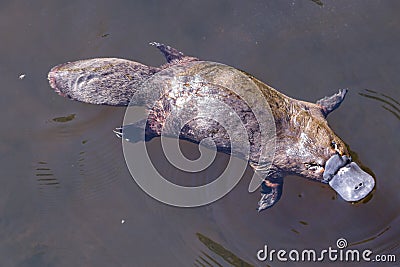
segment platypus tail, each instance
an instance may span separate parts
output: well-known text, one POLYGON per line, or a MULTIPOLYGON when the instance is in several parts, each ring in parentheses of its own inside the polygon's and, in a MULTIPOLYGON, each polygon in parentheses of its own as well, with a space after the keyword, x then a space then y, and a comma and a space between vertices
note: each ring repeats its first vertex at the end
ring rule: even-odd
POLYGON ((96 58, 94 59, 80 60, 59 65, 52 68, 48 75, 48 79, 51 87, 60 95, 79 101, 92 104, 100 104, 116 106, 127 106, 130 100, 136 91, 139 84, 158 71, 158 68, 147 66, 140 63, 128 60, 115 58, 96 58))
POLYGON ((164 55, 168 63, 159 68, 145 65, 134 61, 116 58, 98 58, 75 61, 66 63, 53 67, 48 74, 48 79, 51 87, 59 94, 74 100, 92 104, 99 104, 117 106, 127 106, 129 102, 142 83, 151 76, 170 65, 182 62, 196 60, 196 58, 188 57, 181 52, 169 46, 154 42, 149 44, 156 46, 164 55))

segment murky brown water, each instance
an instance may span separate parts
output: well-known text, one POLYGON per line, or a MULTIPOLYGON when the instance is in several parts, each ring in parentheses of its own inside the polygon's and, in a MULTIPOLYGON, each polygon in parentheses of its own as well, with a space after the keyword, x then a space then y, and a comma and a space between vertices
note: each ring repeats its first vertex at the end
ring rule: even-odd
MULTIPOLYGON (((371 249, 377 254, 395 254, 400 261, 400 167, 399 163, 400 99, 400 59, 398 51, 400 42, 400 3, 396 1, 322 1, 323 6, 308 0, 284 1, 5 1, 0 3, 0 74, 2 85, 0 102, 2 127, 0 148, 1 160, 0 215, 0 266, 228 266, 232 265, 281 266, 278 261, 259 263, 256 252, 266 244, 272 249, 324 249, 335 244, 338 238, 345 237, 353 249, 371 249), (166 206, 147 196, 133 181, 125 165, 120 140, 114 137, 112 129, 121 125, 125 109, 90 105, 68 101, 51 91, 46 78, 48 70, 54 65, 76 59, 95 57, 123 57, 154 65, 164 63, 161 55, 146 43, 156 40, 170 44, 189 54, 205 59, 224 63, 245 70, 290 96, 310 101, 314 101, 341 88, 349 88, 350 92, 342 106, 329 117, 330 125, 358 154, 362 162, 376 174, 377 187, 370 202, 353 205, 345 202, 326 186, 296 177, 286 177, 282 199, 272 208, 258 215, 255 209, 260 193, 248 194, 247 188, 251 173, 250 169, 235 189, 220 201, 201 208, 185 209, 166 206)), ((394 266, 396 263, 382 263, 378 266, 394 266)), ((362 262, 350 266, 365 266, 362 262)), ((222 162, 227 156, 219 155, 222 162)), ((341 266, 336 262, 329 266, 341 266)))

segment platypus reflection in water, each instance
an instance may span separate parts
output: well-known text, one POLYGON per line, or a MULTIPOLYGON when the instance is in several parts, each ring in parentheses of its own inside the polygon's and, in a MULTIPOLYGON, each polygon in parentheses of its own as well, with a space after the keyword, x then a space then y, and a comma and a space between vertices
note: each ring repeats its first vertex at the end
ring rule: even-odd
MULTIPOLYGON (((341 90, 337 93, 313 103, 292 99, 244 72, 222 64, 206 61, 187 56, 172 47, 152 42, 164 55, 168 63, 157 68, 129 60, 114 58, 97 58, 65 63, 52 68, 48 75, 50 85, 58 94, 86 103, 117 106, 127 106, 134 95, 142 93, 144 99, 149 92, 141 92, 144 83, 159 73, 164 73, 158 77, 155 82, 167 84, 159 101, 147 109, 149 114, 145 129, 146 141, 161 135, 164 124, 169 114, 178 114, 191 97, 201 97, 205 99, 217 99, 230 106, 240 118, 248 134, 250 149, 247 159, 255 171, 261 172, 264 176, 261 185, 261 199, 258 204, 258 210, 261 211, 274 205, 281 198, 283 183, 283 177, 287 175, 296 175, 330 185, 344 200, 353 202, 361 200, 373 190, 375 183, 373 178, 352 161, 347 147, 328 125, 326 118, 329 113, 339 107, 348 90, 341 90), (245 77, 263 97, 255 100, 255 105, 268 103, 276 131, 274 156, 272 162, 266 167, 259 160, 264 144, 259 137, 260 128, 257 119, 247 103, 226 87, 218 85, 218 81, 229 80, 236 86, 241 86, 243 79, 236 79, 234 71, 245 77), (183 74, 187 79, 178 91, 169 81, 164 83, 163 79, 167 80, 175 79, 174 75, 183 74), (191 83, 199 71, 209 80, 204 83, 191 83)), ((207 119, 191 120, 180 131, 179 137, 198 144, 205 138, 212 138, 218 150, 226 153, 235 154, 230 148, 230 139, 220 121, 228 118, 230 114, 222 114, 218 107, 210 107, 210 112, 215 113, 215 120, 207 119)))

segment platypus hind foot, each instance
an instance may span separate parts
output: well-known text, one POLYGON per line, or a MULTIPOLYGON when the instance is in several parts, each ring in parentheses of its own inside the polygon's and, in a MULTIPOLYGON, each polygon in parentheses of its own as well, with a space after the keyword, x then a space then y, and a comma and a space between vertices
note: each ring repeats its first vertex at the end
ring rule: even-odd
POLYGON ((149 44, 154 46, 159 49, 166 59, 168 64, 163 67, 168 66, 171 64, 175 64, 199 60, 195 57, 187 56, 183 54, 183 53, 172 47, 161 43, 155 42, 150 42, 149 44))

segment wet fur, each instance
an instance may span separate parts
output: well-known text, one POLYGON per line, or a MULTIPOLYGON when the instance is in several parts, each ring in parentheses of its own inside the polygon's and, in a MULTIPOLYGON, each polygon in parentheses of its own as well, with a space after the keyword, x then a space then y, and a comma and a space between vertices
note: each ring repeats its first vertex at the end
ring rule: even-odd
MULTIPOLYGON (((340 105, 347 91, 343 89, 333 96, 322 99, 315 104, 297 100, 288 97, 246 73, 242 72, 254 83, 264 96, 272 111, 276 129, 276 150, 272 167, 268 169, 261 191, 262 197, 259 203, 259 210, 270 207, 278 201, 282 193, 283 177, 289 174, 293 174, 323 182, 323 168, 327 160, 336 153, 343 155, 349 155, 346 146, 329 126, 326 120, 326 116, 340 105)), ((58 94, 80 101, 93 104, 101 104, 117 106, 126 106, 144 81, 156 73, 172 66, 181 66, 183 70, 188 65, 194 65, 199 59, 185 56, 176 49, 157 43, 153 43, 165 56, 168 63, 160 67, 151 67, 130 60, 111 58, 101 58, 84 60, 58 65, 51 70, 48 77, 51 86, 58 94)), ((258 124, 253 113, 240 98, 228 90, 211 86, 207 93, 209 97, 217 98, 233 108, 242 120, 249 135, 250 149, 249 164, 257 162, 260 155, 261 147, 258 124)), ((197 120, 191 122, 182 129, 181 138, 197 143, 206 137, 212 137, 216 144, 219 151, 235 154, 230 148, 230 141, 223 127, 215 121, 205 121, 197 120)), ((173 108, 177 108, 176 97, 166 94, 164 98, 157 103, 150 113, 146 128, 146 134, 147 140, 160 135, 162 131, 169 131, 163 128, 165 119, 173 108)), ((187 93, 197 94, 194 89, 189 87, 187 93)), ((262 168, 262 166, 253 166, 253 168, 262 168)))

